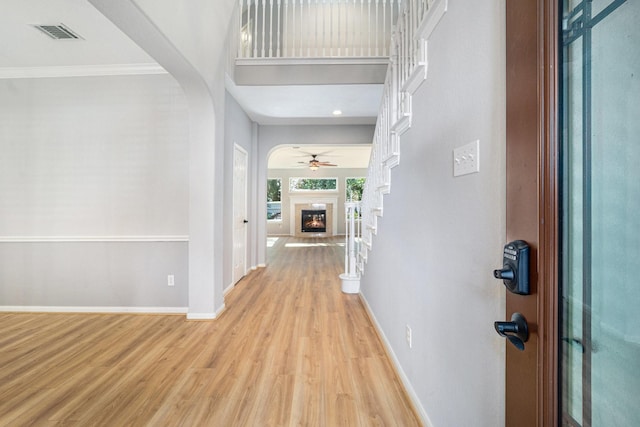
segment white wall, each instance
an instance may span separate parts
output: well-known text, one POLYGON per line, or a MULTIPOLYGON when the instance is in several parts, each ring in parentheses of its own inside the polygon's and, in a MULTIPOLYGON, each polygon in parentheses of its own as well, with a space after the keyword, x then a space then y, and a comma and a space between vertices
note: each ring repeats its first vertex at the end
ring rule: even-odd
POLYGON ((448 1, 448 10, 428 42, 428 77, 413 98, 413 120, 411 129, 401 138, 401 164, 392 170, 391 194, 384 197, 384 217, 378 221, 378 228, 361 283, 362 291, 433 426, 480 426, 492 427, 504 425, 504 340, 495 333, 492 322, 504 318, 504 287, 492 277, 491 271, 500 264, 505 235, 505 105, 504 1, 492 0, 487 2, 448 1), (452 149, 480 139, 480 173, 453 178, 452 149), (405 339, 406 324, 412 328, 413 346, 410 350, 405 339))
POLYGON ((188 173, 188 118, 185 97, 175 80, 168 75, 0 80, 0 248, 0 306, 132 306, 187 307, 188 173), (167 287, 167 274, 175 274, 176 287, 167 287))
POLYGON ((215 202, 224 198, 224 73, 227 57, 225 49, 228 41, 228 30, 236 3, 232 0, 219 0, 214 3, 204 0, 195 0, 191 2, 159 2, 144 0, 89 0, 92 4, 176 78, 184 90, 189 108, 190 121, 189 172, 189 319, 212 319, 223 309, 224 267, 225 251, 223 235, 224 225, 224 204, 215 202))
POLYGON ((346 178, 364 178, 367 174, 367 169, 351 169, 327 167, 312 171, 306 166, 298 169, 269 169, 268 174, 268 178, 280 178, 282 181, 282 220, 276 220, 268 221, 267 226, 267 235, 293 235, 295 231, 290 229, 290 198, 292 195, 297 196, 304 196, 310 198, 322 198, 326 197, 331 198, 337 198, 337 205, 335 206, 337 217, 337 233, 344 235, 345 231, 345 222, 344 203, 346 198, 345 183, 346 178), (297 191, 293 193, 289 191, 289 177, 330 178, 338 178, 338 192, 311 192, 297 191))

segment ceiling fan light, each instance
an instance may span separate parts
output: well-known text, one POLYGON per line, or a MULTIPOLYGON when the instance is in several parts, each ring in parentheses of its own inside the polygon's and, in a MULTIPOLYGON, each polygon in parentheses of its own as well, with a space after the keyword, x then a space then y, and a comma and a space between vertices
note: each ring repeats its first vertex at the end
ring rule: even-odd
POLYGON ((319 169, 319 166, 315 165, 311 165, 309 168, 311 169, 309 170, 315 171, 319 169))

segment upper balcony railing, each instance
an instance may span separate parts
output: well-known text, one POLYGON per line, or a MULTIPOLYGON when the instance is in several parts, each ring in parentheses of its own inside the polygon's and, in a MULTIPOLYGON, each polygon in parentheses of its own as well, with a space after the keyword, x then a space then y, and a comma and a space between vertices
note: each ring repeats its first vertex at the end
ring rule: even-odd
POLYGON ((397 23, 402 0, 239 0, 239 17, 240 39, 237 55, 238 59, 271 58, 280 58, 293 59, 347 57, 355 58, 388 57, 393 26, 397 23))

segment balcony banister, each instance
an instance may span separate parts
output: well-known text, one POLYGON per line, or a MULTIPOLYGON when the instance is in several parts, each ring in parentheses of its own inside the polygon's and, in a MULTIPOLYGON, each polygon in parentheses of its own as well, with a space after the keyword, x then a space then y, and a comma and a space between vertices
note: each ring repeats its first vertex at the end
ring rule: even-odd
POLYGON ((240 44, 237 54, 238 59, 270 58, 365 57, 388 57, 388 49, 392 26, 397 19, 402 4, 400 0, 238 0, 239 8, 239 34, 240 44))

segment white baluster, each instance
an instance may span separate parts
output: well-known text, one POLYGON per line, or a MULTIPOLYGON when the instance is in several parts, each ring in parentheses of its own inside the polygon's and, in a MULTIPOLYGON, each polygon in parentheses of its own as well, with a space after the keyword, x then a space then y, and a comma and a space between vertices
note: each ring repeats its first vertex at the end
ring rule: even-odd
POLYGON ((402 86, 408 77, 408 61, 409 55, 408 48, 409 44, 408 29, 409 25, 408 6, 408 0, 406 4, 405 2, 405 7, 403 15, 403 49, 404 53, 403 58, 403 65, 402 86))
POLYGON ((330 4, 329 3, 330 17, 329 32, 330 36, 329 55, 329 56, 333 57, 334 56, 333 49, 335 42, 334 38, 335 38, 334 14, 334 11, 333 0, 329 0, 330 4))
POLYGON ((378 39, 380 31, 379 24, 379 0, 375 0, 375 21, 374 28, 375 36, 374 34, 375 40, 375 56, 379 56, 379 52, 378 47, 379 41, 378 39))
POLYGON ((387 56, 387 50, 388 46, 387 33, 386 14, 387 10, 387 2, 386 0, 382 0, 383 4, 382 10, 383 12, 382 27, 383 35, 382 37, 383 41, 382 52, 382 56, 387 56))
POLYGON ((254 58, 258 57, 257 44, 258 38, 257 30, 258 32, 258 24, 257 26, 258 18, 258 4, 259 0, 254 0, 254 19, 253 32, 254 32, 252 41, 253 47, 253 56, 254 58))
POLYGON ((352 9, 352 17, 353 15, 352 23, 352 56, 359 56, 356 48, 359 42, 358 39, 358 34, 359 20, 358 22, 359 17, 357 13, 357 6, 358 0, 353 0, 352 9))
POLYGON ((292 21, 291 28, 292 26, 291 35, 291 57, 296 57, 295 52, 296 30, 296 0, 292 0, 292 21))
POLYGON ((326 0, 322 0, 322 15, 321 13, 322 19, 322 56, 327 56, 326 45, 327 47, 327 41, 326 32, 325 28, 327 24, 327 4, 326 0))
POLYGON ((244 44, 244 39, 243 41, 244 36, 242 30, 243 29, 242 18, 243 12, 242 14, 243 6, 243 0, 239 0, 239 18, 238 22, 239 26, 238 25, 239 37, 239 42, 237 52, 237 57, 242 59, 243 55, 242 49, 244 44))
POLYGON ((317 57, 319 56, 319 47, 318 43, 319 39, 319 32, 318 27, 319 13, 318 11, 320 10, 319 5, 319 0, 314 0, 314 7, 315 11, 314 16, 315 31, 314 40, 315 51, 314 56, 317 57))
POLYGON ((373 0, 368 0, 368 15, 367 19, 368 27, 368 34, 367 38, 368 42, 368 56, 370 57, 372 53, 372 49, 371 37, 372 33, 371 26, 372 28, 371 21, 371 1, 373 0))
POLYGON ((282 57, 288 57, 288 36, 289 38, 288 29, 289 28, 288 21, 288 4, 289 0, 284 0, 284 10, 282 26, 282 46, 283 52, 282 57))
POLYGON ((352 38, 353 34, 351 30, 352 24, 350 21, 351 15, 352 15, 350 5, 350 0, 345 0, 345 56, 354 56, 350 53, 353 49, 353 40, 349 41, 350 36, 352 38))
POLYGON ((342 56, 341 55, 340 51, 342 50, 342 38, 340 34, 340 9, 342 9, 342 8, 340 4, 340 0, 336 0, 338 4, 338 26, 337 24, 338 30, 338 56, 342 56))
POLYGON ((364 0, 360 0, 360 47, 361 47, 360 51, 360 56, 363 57, 364 55, 364 7, 364 0))
POLYGON ((300 0, 300 20, 299 24, 300 28, 300 43, 299 56, 302 57, 304 56, 303 52, 304 44, 304 28, 303 30, 304 22, 303 14, 304 10, 304 0, 300 0))
POLYGON ((311 34, 313 29, 311 23, 312 21, 311 16, 312 18, 311 9, 311 0, 308 0, 307 7, 308 5, 308 18, 306 28, 307 26, 307 57, 311 57, 311 42, 312 38, 311 34))
POLYGON ((280 58, 281 56, 281 52, 280 48, 281 42, 281 24, 282 26, 281 17, 281 0, 277 0, 277 29, 276 50, 276 57, 280 58))
POLYGON ((262 20, 261 39, 262 43, 261 44, 261 57, 265 58, 265 51, 266 33, 265 22, 266 8, 265 1, 267 0, 262 0, 261 7, 262 20))
POLYGON ((269 53, 268 55, 270 58, 273 57, 273 36, 274 32, 273 7, 273 0, 269 0, 270 15, 269 26, 269 47, 268 51, 269 53))

